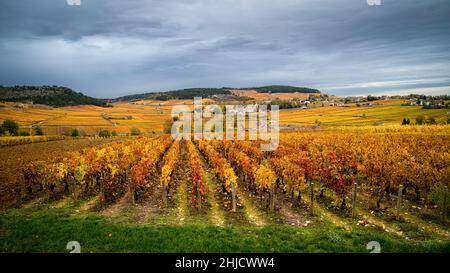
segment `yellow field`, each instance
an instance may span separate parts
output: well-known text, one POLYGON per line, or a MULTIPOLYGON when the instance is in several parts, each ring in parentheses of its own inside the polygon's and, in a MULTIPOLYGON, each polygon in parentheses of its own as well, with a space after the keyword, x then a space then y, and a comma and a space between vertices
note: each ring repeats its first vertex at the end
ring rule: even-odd
POLYGON ((22 126, 21 130, 26 131, 26 126, 35 125, 41 126, 46 134, 59 134, 71 129, 76 128, 87 134, 94 134, 103 129, 114 130, 118 133, 129 133, 132 128, 137 128, 142 132, 162 131, 165 120, 170 118, 171 106, 161 106, 126 103, 115 103, 114 107, 108 108, 93 106, 81 106, 57 108, 53 108, 42 106, 27 105, 19 107, 11 102, 0 106, 0 121, 7 119, 11 119, 17 122, 22 126))
POLYGON ((6 146, 10 146, 26 144, 51 141, 60 140, 66 139, 64 138, 66 137, 59 135, 51 135, 47 136, 20 136, 4 137, 0 138, 0 147, 6 146))
POLYGON ((354 104, 347 107, 319 107, 300 110, 301 109, 284 110, 280 111, 280 122, 283 126, 288 124, 301 126, 306 125, 315 125, 316 121, 325 126, 357 126, 378 124, 389 125, 401 124, 403 118, 408 118, 412 121, 417 117, 422 115, 435 118, 437 122, 443 122, 447 120, 449 109, 423 109, 419 106, 401 106, 402 100, 376 101, 372 106, 362 107, 358 107, 354 104))
MULTIPOLYGON (((57 108, 52 108, 47 106, 6 103, 0 104, 0 122, 6 119, 11 119, 19 123, 22 131, 29 131, 30 125, 40 125, 46 134, 61 134, 71 129, 76 128, 85 134, 95 134, 102 129, 114 130, 120 134, 130 132, 131 128, 137 128, 142 132, 162 132, 164 125, 164 121, 170 118, 170 113, 173 105, 192 105, 192 100, 174 100, 165 102, 151 101, 142 101, 131 103, 114 103, 113 107, 107 108, 92 106, 80 106, 57 108)), ((434 117, 439 122, 447 121, 449 109, 423 109, 419 106, 401 106, 402 100, 374 101, 372 106, 357 107, 356 104, 349 104, 344 107, 315 107, 308 109, 292 109, 280 111, 280 125, 293 125, 302 126, 313 125, 317 122, 324 126, 359 126, 376 124, 381 125, 400 125, 404 117, 413 120, 418 116, 434 117)))

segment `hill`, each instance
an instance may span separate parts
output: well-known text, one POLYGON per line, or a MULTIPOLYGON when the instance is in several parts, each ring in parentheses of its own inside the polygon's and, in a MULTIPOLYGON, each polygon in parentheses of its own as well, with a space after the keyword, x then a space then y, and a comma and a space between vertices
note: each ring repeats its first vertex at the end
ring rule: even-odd
MULTIPOLYGON (((163 100, 161 101, 177 99, 181 100, 186 99, 192 99, 197 96, 205 98, 210 98, 214 96, 226 95, 227 96, 232 96, 236 93, 231 92, 236 90, 249 91, 255 91, 259 93, 306 93, 310 94, 313 93, 320 94, 319 90, 310 88, 302 87, 289 86, 279 85, 273 85, 269 86, 256 87, 244 88, 234 88, 230 87, 216 88, 192 88, 169 91, 161 92, 157 92, 138 94, 119 97, 114 100, 117 101, 133 101, 146 99, 153 100, 163 100)), ((233 97, 236 98, 246 95, 237 95, 233 97)))
POLYGON ((320 90, 304 87, 287 86, 281 85, 272 85, 270 86, 255 87, 245 88, 235 88, 233 89, 240 90, 254 90, 260 93, 296 93, 294 92, 301 93, 320 93, 320 90))
POLYGON ((70 88, 58 86, 14 86, 8 87, 0 86, 0 101, 9 102, 31 102, 35 104, 42 104, 57 107, 85 105, 107 106, 106 101, 99 99, 87 96, 79 92, 74 91, 70 88))
POLYGON ((209 98, 215 95, 231 95, 231 92, 229 90, 222 88, 189 88, 187 89, 183 89, 163 92, 149 93, 130 95, 121 97, 114 99, 117 101, 130 101, 146 99, 160 100, 164 101, 166 100, 181 99, 179 100, 188 99, 192 99, 197 96, 204 98, 209 98))

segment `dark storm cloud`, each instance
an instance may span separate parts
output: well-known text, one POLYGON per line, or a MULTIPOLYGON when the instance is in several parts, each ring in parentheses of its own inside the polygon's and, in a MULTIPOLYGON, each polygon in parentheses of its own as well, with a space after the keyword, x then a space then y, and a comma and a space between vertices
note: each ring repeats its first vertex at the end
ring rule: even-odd
POLYGON ((200 0, 184 1, 166 0, 140 1, 82 0, 81 6, 68 6, 65 0, 8 0, 0 2, 0 84, 53 84, 66 85, 94 96, 112 97, 135 92, 165 90, 188 87, 252 86, 270 84, 287 84, 320 88, 327 92, 344 95, 349 94, 409 92, 450 93, 445 87, 450 85, 450 36, 447 31, 450 27, 450 2, 446 0, 383 0, 383 6, 368 6, 365 0, 286 0, 280 1, 258 0, 200 0))

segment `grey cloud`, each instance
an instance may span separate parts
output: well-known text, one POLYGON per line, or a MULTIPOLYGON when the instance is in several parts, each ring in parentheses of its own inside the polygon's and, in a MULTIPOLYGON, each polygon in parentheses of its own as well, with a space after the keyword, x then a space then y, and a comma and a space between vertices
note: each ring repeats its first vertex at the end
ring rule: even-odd
POLYGON ((81 6, 68 6, 64 0, 16 0, 0 1, 0 84, 57 84, 66 85, 97 97, 112 97, 136 92, 153 91, 199 86, 250 86, 268 84, 288 84, 321 88, 326 92, 342 95, 411 89, 450 86, 450 37, 447 32, 450 27, 450 2, 446 0, 384 0, 381 7, 369 7, 364 0, 284 0, 280 1, 258 0, 197 0, 187 1, 165 0, 139 1, 83 0, 81 6))

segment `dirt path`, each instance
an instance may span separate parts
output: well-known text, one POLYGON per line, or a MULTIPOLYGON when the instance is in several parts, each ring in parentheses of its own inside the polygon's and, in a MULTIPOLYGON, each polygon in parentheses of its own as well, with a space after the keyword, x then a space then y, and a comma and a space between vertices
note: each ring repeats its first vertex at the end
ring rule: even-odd
MULTIPOLYGON (((437 234, 441 236, 449 238, 449 232, 439 227, 435 224, 426 222, 410 214, 402 213, 400 221, 395 219, 395 206, 392 205, 384 210, 379 212, 367 210, 367 204, 370 204, 371 200, 367 195, 362 192, 358 194, 356 210, 356 217, 351 217, 348 211, 332 212, 326 209, 324 203, 330 203, 333 198, 332 193, 326 192, 323 200, 316 200, 315 205, 314 203, 316 213, 321 216, 326 220, 340 227, 350 230, 361 222, 363 226, 367 225, 368 226, 376 227, 388 233, 414 240, 420 240, 433 234, 437 234)), ((305 198, 306 203, 309 203, 309 199, 305 198)), ((317 191, 315 196, 318 196, 317 191)))
POLYGON ((167 220, 175 224, 183 224, 186 220, 187 216, 189 212, 189 203, 188 199, 189 197, 188 188, 187 184, 191 181, 190 174, 190 170, 188 162, 188 157, 186 145, 184 141, 180 141, 180 151, 179 156, 173 170, 172 178, 169 186, 169 190, 168 201, 169 205, 168 209, 170 210, 168 219, 167 220))
POLYGON ((206 185, 207 197, 208 202, 210 205, 210 209, 208 215, 210 220, 214 225, 223 227, 225 224, 224 213, 222 209, 221 208, 215 193, 216 189, 216 188, 213 181, 212 182, 213 176, 210 172, 206 171, 205 170, 204 176, 204 180, 206 185))
POLYGON ((415 226, 419 232, 425 232, 431 234, 437 234, 444 237, 450 238, 450 231, 449 231, 435 223, 426 221, 417 216, 410 213, 404 204, 402 210, 400 214, 400 221, 393 218, 396 214, 396 207, 395 201, 384 201, 388 204, 384 213, 387 214, 383 216, 378 213, 370 213, 367 209, 367 204, 370 204, 371 201, 369 196, 365 193, 360 193, 358 197, 358 214, 365 218, 369 221, 381 226, 390 232, 394 232, 394 231, 398 234, 403 235, 403 232, 401 228, 397 227, 397 224, 405 223, 407 224, 409 223, 415 226), (389 221, 382 218, 389 217, 389 221))
POLYGON ((315 223, 320 220, 317 217, 311 216, 308 211, 308 207, 304 204, 300 204, 300 206, 294 201, 287 197, 287 195, 282 192, 278 188, 276 195, 276 201, 275 203, 276 213, 278 213, 283 221, 283 223, 293 226, 301 227, 305 227, 315 223))
MULTIPOLYGON (((327 210, 323 205, 315 201, 314 206, 314 214, 338 227, 340 227, 348 231, 353 231, 352 222, 347 221, 340 217, 335 215, 327 210)), ((309 205, 309 200, 305 202, 309 205)))
POLYGON ((238 190, 237 195, 237 208, 236 212, 232 212, 231 196, 223 191, 222 185, 215 175, 213 170, 199 150, 199 156, 203 164, 203 169, 205 173, 206 181, 205 180, 208 190, 208 200, 211 205, 211 210, 210 215, 211 221, 217 225, 233 226, 234 225, 246 225, 263 226, 265 225, 265 221, 261 214, 245 196, 238 190))
POLYGON ((247 192, 245 188, 242 184, 243 182, 239 181, 241 184, 240 184, 237 196, 238 198, 238 205, 240 202, 243 206, 245 213, 247 217, 250 221, 253 224, 257 226, 265 226, 268 222, 265 215, 264 214, 257 206, 255 206, 251 199, 251 194, 247 192))

